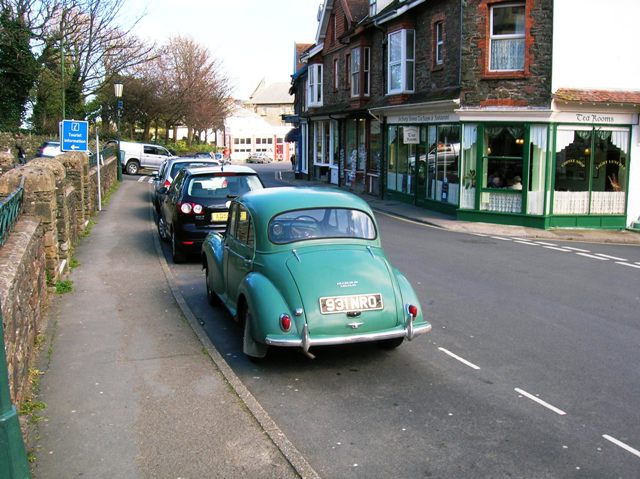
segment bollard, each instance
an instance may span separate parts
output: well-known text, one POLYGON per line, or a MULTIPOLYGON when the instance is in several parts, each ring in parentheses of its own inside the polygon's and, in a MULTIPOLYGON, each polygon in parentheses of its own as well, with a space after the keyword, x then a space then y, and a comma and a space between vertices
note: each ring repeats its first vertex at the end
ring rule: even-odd
POLYGON ((8 479, 23 479, 31 477, 23 439, 15 406, 11 402, 8 379, 8 374, 4 341, 4 336, 2 315, 0 311, 0 431, 0 477, 8 479))

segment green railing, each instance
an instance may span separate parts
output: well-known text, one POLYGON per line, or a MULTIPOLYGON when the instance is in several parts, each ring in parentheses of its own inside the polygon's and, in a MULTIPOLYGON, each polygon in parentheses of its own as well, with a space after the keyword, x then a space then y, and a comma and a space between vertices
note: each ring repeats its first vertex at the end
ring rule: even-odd
POLYGON ((19 187, 6 198, 1 200, 0 201, 0 246, 4 245, 5 242, 10 230, 17 220, 22 208, 24 189, 24 178, 22 178, 19 187))

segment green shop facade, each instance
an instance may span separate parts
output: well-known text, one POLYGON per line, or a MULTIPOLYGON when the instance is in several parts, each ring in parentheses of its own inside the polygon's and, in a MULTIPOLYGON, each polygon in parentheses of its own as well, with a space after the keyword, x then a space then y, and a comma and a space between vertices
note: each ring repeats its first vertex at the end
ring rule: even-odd
POLYGON ((630 184, 640 189, 640 181, 633 181, 630 172, 633 134, 637 135, 638 114, 620 109, 607 111, 594 105, 588 106, 564 105, 561 110, 555 102, 551 109, 520 109, 516 108, 472 109, 459 108, 456 99, 406 107, 389 107, 371 111, 382 120, 385 156, 381 172, 382 196, 457 216, 460 220, 485 222, 541 228, 587 228, 624 229, 639 213, 628 211, 630 184))

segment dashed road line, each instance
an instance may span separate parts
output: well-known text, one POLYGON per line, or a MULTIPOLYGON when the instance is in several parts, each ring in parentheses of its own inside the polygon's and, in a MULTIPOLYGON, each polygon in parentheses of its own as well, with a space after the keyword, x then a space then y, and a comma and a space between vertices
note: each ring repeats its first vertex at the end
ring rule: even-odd
POLYGON ((550 246, 543 246, 543 248, 547 249, 556 250, 554 251, 568 252, 572 252, 568 250, 560 247, 550 246))
POLYGON ((521 395, 526 397, 537 403, 554 412, 559 415, 566 415, 566 412, 565 412, 529 393, 519 388, 515 388, 514 390, 521 395))
POLYGON ((598 256, 596 256, 591 254, 583 253, 576 253, 576 255, 577 255, 603 261, 609 261, 607 260, 609 259, 598 256))
POLYGON ((640 264, 632 264, 625 262, 616 262, 616 264, 617 264, 634 268, 640 269, 640 264))
POLYGON ((640 457, 640 451, 637 450, 621 441, 620 441, 609 435, 606 434, 602 436, 602 437, 607 440, 633 454, 638 457, 640 457))
POLYGON ((608 255, 605 254, 595 253, 596 256, 598 256, 609 259, 613 260, 622 261, 627 261, 627 259, 608 255))
POLYGON ((540 246, 539 244, 528 241, 522 240, 514 240, 515 243, 523 244, 531 246, 540 246))
POLYGON ((554 247, 558 246, 557 244, 544 242, 540 241, 536 241, 536 243, 542 245, 546 246, 550 246, 554 247))
POLYGON ((459 356, 444 348, 440 347, 438 349, 451 357, 476 370, 480 370, 480 367, 470 362, 459 356))
POLYGON ((507 238, 496 236, 490 236, 490 238, 503 241, 512 241, 512 238, 507 238))
POLYGON ((572 251, 586 253, 590 253, 590 250, 587 250, 573 247, 565 246, 565 249, 571 250, 572 251))

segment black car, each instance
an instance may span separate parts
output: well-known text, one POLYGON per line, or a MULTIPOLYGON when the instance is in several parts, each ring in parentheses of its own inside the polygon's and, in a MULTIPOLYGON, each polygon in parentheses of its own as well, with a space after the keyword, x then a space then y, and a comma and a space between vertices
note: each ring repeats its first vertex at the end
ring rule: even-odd
POLYGON ((211 231, 225 232, 229 206, 232 199, 252 190, 260 189, 264 187, 258 175, 253 169, 243 166, 212 167, 186 168, 181 170, 169 188, 161 204, 158 222, 158 230, 160 238, 165 241, 171 241, 173 261, 177 263, 183 262, 189 254, 199 254, 204 239, 211 231))
POLYGON ((177 175, 181 169, 187 168, 216 166, 222 164, 218 161, 210 157, 207 159, 199 159, 192 157, 178 157, 168 159, 163 162, 154 178, 154 188, 152 194, 152 203, 154 204, 157 222, 160 211, 161 205, 173 180, 177 175))

